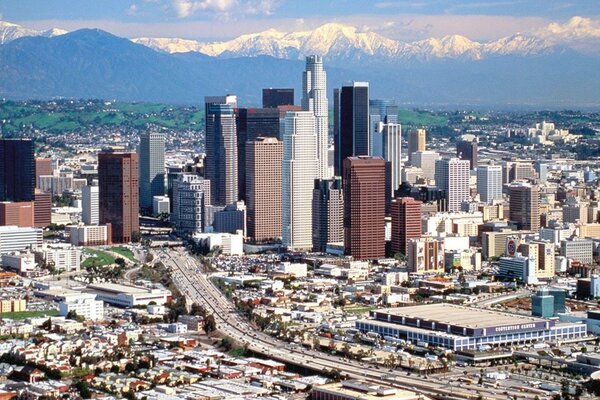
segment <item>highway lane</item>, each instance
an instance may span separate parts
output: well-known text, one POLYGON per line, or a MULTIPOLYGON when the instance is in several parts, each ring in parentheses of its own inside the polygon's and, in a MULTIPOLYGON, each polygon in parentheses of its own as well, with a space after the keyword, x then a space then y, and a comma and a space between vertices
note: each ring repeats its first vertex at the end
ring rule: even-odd
MULTIPOLYGON (((301 348, 299 349, 290 348, 289 344, 257 331, 237 311, 232 303, 228 301, 204 274, 198 273, 199 267, 196 260, 181 251, 161 252, 160 256, 164 263, 170 267, 173 280, 182 293, 186 296, 190 304, 194 302, 201 304, 213 313, 220 331, 247 346, 250 350, 285 362, 302 366, 310 365, 314 369, 320 370, 336 368, 349 377, 385 382, 408 390, 414 390, 436 398, 448 398, 476 399, 481 393, 485 398, 498 399, 506 399, 507 395, 499 392, 505 390, 483 387, 460 387, 450 385, 446 382, 438 381, 437 377, 426 378, 414 376, 407 376, 406 372, 396 370, 390 371, 381 367, 367 368, 357 361, 348 360, 324 353, 301 348)), ((516 395, 520 398, 534 398, 525 393, 508 390, 509 395, 516 395)))

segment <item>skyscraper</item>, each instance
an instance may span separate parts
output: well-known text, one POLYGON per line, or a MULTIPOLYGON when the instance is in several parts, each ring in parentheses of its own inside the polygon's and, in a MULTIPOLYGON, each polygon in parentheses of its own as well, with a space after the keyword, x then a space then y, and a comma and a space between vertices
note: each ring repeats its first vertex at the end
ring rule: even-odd
POLYGON ((136 153, 120 152, 108 150, 98 153, 99 210, 100 224, 111 224, 112 242, 117 243, 126 243, 131 241, 133 233, 139 231, 139 172, 138 157, 136 153))
POLYGON ((82 189, 82 222, 87 225, 97 225, 99 222, 99 186, 84 186, 82 189))
POLYGON ((308 250, 312 249, 312 191, 315 179, 318 178, 317 137, 315 130, 315 116, 313 112, 307 111, 288 112, 285 121, 285 132, 283 137, 282 190, 282 243, 289 251, 308 250))
POLYGON ((165 163, 164 159, 165 153, 165 136, 161 133, 151 132, 153 133, 143 133, 140 137, 140 143, 138 152, 140 173, 140 206, 142 210, 152 211, 153 197, 165 194, 165 163))
POLYGON ((510 206, 510 220, 516 223, 518 229, 525 230, 538 231, 540 227, 540 194, 538 186, 523 182, 514 182, 509 186, 510 206))
POLYGON ((386 171, 386 183, 388 186, 386 189, 387 201, 393 197, 395 192, 401 183, 402 162, 401 149, 401 125, 394 123, 385 123, 382 130, 383 148, 383 157, 387 164, 386 171))
POLYGON ((205 212, 205 208, 211 204, 211 182, 195 174, 181 173, 173 180, 173 211, 171 214, 171 221, 175 226, 178 233, 191 234, 203 232, 207 224, 205 212))
POLYGON ((35 185, 35 173, 34 142, 30 139, 0 139, 0 201, 25 202, 29 202, 33 201, 35 185))
POLYGON ((236 121, 234 110, 237 105, 236 96, 205 97, 206 115, 206 155, 205 166, 206 176, 211 182, 211 189, 212 203, 216 205, 224 205, 236 202, 238 198, 238 166, 236 121))
POLYGON ((470 169, 476 168, 478 163, 478 146, 477 137, 473 135, 467 134, 469 135, 463 135, 460 140, 457 141, 456 148, 456 153, 457 157, 463 160, 468 160, 470 163, 470 169))
POLYGON ((502 166, 498 165, 483 165, 477 167, 477 192, 479 193, 481 201, 486 203, 490 203, 494 200, 502 199, 502 166))
POLYGON ((380 157, 357 156, 344 159, 343 172, 344 212, 344 244, 346 254, 351 256, 355 259, 371 259, 384 258, 385 252, 385 160, 380 157))
POLYGON ((246 178, 247 220, 248 236, 256 241, 261 241, 281 237, 282 231, 282 177, 283 143, 275 138, 266 138, 260 137, 253 141, 246 142, 246 164, 245 168, 246 178))
POLYGON ((370 141, 370 155, 384 157, 383 152, 383 128, 384 124, 398 124, 398 107, 393 100, 388 100, 375 99, 369 100, 370 114, 370 132, 371 136, 370 141))
POLYGON ((343 194, 341 177, 334 177, 330 179, 316 179, 314 184, 312 206, 313 204, 313 250, 319 252, 325 252, 327 243, 342 243, 344 239, 343 220, 343 194))
POLYGON ((294 88, 264 88, 262 91, 262 108, 277 108, 278 106, 293 105, 294 103, 294 88))
POLYGON ((353 82, 351 85, 342 87, 339 93, 339 109, 334 109, 334 113, 338 112, 338 116, 333 119, 339 119, 339 128, 337 132, 334 132, 335 156, 334 171, 335 175, 341 175, 345 158, 352 156, 370 156, 369 96, 369 86, 368 82, 353 82))
POLYGON ((415 129, 410 131, 409 130, 408 139, 408 159, 411 164, 412 162, 413 153, 419 151, 426 151, 426 133, 425 129, 415 129))
POLYGON ((35 187, 39 189, 39 182, 38 177, 43 175, 47 176, 49 175, 53 175, 52 158, 35 158, 35 187))
POLYGON ((391 247, 394 254, 399 252, 405 255, 408 255, 408 243, 410 239, 417 239, 421 237, 422 231, 421 216, 422 206, 422 202, 409 197, 393 199, 391 207, 392 221, 392 234, 391 247))
POLYGON ((321 178, 329 178, 328 159, 329 136, 328 113, 327 84, 326 73, 323 68, 323 60, 321 56, 311 55, 306 58, 306 69, 303 74, 303 85, 302 110, 312 112, 315 117, 315 121, 317 144, 317 176, 321 178))
POLYGON ((448 211, 453 212, 461 211, 461 206, 462 202, 470 198, 470 174, 469 161, 456 158, 445 158, 436 161, 435 168, 435 181, 438 188, 445 191, 448 202, 448 211))

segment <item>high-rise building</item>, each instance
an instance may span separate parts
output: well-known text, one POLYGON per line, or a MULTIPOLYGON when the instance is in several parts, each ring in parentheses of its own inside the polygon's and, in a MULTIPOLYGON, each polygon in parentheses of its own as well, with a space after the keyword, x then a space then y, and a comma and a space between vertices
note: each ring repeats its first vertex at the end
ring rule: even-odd
POLYGON ((211 181, 203 178, 195 174, 181 173, 173 180, 173 211, 170 217, 171 221, 175 226, 178 233, 187 234, 202 233, 208 224, 206 220, 205 212, 205 208, 211 204, 211 181))
POLYGON ((388 100, 375 99, 369 100, 370 114, 370 131, 371 135, 370 142, 370 155, 384 157, 383 150, 383 128, 384 124, 398 124, 398 107, 393 100, 388 100))
POLYGON ((233 203, 238 200, 238 165, 236 121, 234 110, 238 104, 236 96, 205 97, 206 119, 206 144, 205 175, 211 182, 211 202, 216 205, 224 205, 233 203))
POLYGON ((435 162, 440 159, 440 154, 433 151, 419 151, 412 153, 412 159, 411 164, 415 167, 421 168, 422 173, 422 177, 431 180, 435 179, 435 162))
POLYGON ((407 256, 408 246, 409 239, 417 239, 421 237, 422 231, 421 212, 422 202, 409 197, 393 199, 391 207, 392 221, 392 236, 391 245, 392 253, 401 253, 407 256))
POLYGON ((84 186, 82 189, 82 222, 87 225, 99 225, 99 186, 84 186))
POLYGON ((34 225, 34 202, 30 201, 26 202, 0 202, 0 226, 16 226, 24 228, 33 227, 34 225))
POLYGON ((356 259, 375 259, 385 257, 385 159, 378 157, 358 156, 360 157, 349 157, 344 160, 343 171, 344 213, 344 244, 346 254, 356 259))
POLYGON ((323 60, 321 56, 311 55, 306 58, 306 69, 303 73, 303 85, 302 110, 311 112, 315 115, 315 120, 317 147, 317 173, 319 178, 329 178, 328 160, 329 134, 328 113, 327 84, 326 73, 323 68, 323 60))
POLYGON ((51 224, 52 194, 36 189, 34 195, 34 226, 40 228, 46 227, 51 224))
POLYGON ((426 133, 425 129, 415 129, 408 132, 408 147, 407 149, 409 162, 412 164, 412 158, 414 153, 418 151, 426 151, 426 133))
POLYGON ((262 91, 262 108, 277 108, 278 106, 293 105, 294 103, 294 88, 264 88, 262 91))
POLYGON ((245 167, 246 179, 247 219, 248 236, 257 242, 281 237, 282 231, 282 177, 283 143, 275 138, 266 138, 260 137, 253 141, 246 142, 246 163, 245 167))
POLYGON ((445 191, 448 204, 448 211, 453 212, 461 211, 461 203, 470 198, 470 169, 468 160, 461 160, 457 158, 445 158, 436 161, 435 168, 435 176, 436 186, 440 189, 445 191))
POLYGON ((39 176, 46 175, 46 176, 53 175, 52 158, 39 158, 39 157, 35 159, 35 187, 39 189, 39 176))
POLYGON ((247 211, 245 203, 242 201, 238 201, 238 202, 227 205, 221 210, 214 213, 213 220, 213 224, 212 224, 214 232, 227 233, 235 234, 240 230, 244 238, 247 233, 247 227, 246 223, 247 217, 247 211))
POLYGON ((344 239, 343 220, 343 194, 341 177, 334 177, 330 179, 316 179, 314 183, 312 206, 313 210, 313 250, 319 252, 325 252, 328 243, 343 243, 344 239))
POLYGON ((509 216, 510 220, 515 222, 518 229, 536 231, 540 230, 540 195, 538 186, 523 182, 514 182, 509 187, 509 195, 510 199, 509 216))
POLYGON ((141 209, 151 213, 153 202, 153 196, 165 195, 165 136, 161 133, 152 132, 150 133, 145 133, 140 136, 140 143, 138 152, 140 175, 140 205, 141 209))
POLYGON ((457 141, 456 148, 456 153, 457 157, 463 160, 468 160, 470 163, 470 169, 476 168, 478 163, 478 144, 477 137, 473 135, 469 134, 467 135, 463 135, 460 140, 457 141))
POLYGON ((312 249, 312 191, 314 184, 314 180, 318 178, 317 141, 315 118, 314 112, 309 111, 288 112, 285 121, 285 132, 283 138, 282 191, 282 243, 288 250, 295 251, 312 249))
POLYGON ((0 201, 25 202, 33 201, 35 180, 34 142, 30 139, 0 139, 0 201))
POLYGON ((383 125, 382 135, 383 137, 383 157, 386 162, 386 197, 387 195, 386 201, 390 199, 394 196, 394 192, 397 190, 401 183, 402 162, 401 149, 401 124, 387 123, 383 125))
POLYGON ((339 120, 339 127, 337 132, 334 132, 335 154, 334 171, 335 175, 342 175, 343 163, 347 157, 356 156, 366 156, 370 155, 369 93, 369 86, 368 82, 353 82, 351 85, 343 86, 339 92, 339 109, 334 109, 334 114, 338 112, 338 116, 334 115, 334 119, 339 120))
POLYGON ((131 241, 134 233, 139 231, 139 170, 138 157, 136 153, 122 152, 108 150, 98 153, 99 211, 100 224, 111 224, 112 243, 126 243, 131 241))
POLYGON ((499 165, 483 165, 477 167, 477 191, 480 196, 481 201, 487 203, 492 203, 493 201, 502 199, 502 167, 499 165))

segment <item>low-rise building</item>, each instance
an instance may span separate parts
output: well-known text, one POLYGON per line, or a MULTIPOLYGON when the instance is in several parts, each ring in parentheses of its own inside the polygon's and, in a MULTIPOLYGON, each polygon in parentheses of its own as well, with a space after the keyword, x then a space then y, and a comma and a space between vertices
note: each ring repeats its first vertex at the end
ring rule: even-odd
POLYGON ((108 283, 89 284, 87 290, 97 295, 96 299, 116 306, 127 307, 133 307, 139 305, 147 305, 152 302, 159 304, 164 304, 170 301, 171 293, 168 289, 154 288, 149 288, 108 283))
POLYGON ((78 225, 74 225, 67 227, 70 234, 71 244, 77 246, 91 246, 108 245, 112 244, 111 236, 111 228, 110 224, 104 225, 97 225, 89 226, 80 224, 78 225))
POLYGON ((61 316, 66 316, 71 312, 75 312, 78 316, 82 316, 87 320, 103 320, 104 316, 104 306, 102 301, 96 300, 96 295, 89 293, 72 293, 74 294, 65 295, 64 300, 59 303, 59 311, 61 316))

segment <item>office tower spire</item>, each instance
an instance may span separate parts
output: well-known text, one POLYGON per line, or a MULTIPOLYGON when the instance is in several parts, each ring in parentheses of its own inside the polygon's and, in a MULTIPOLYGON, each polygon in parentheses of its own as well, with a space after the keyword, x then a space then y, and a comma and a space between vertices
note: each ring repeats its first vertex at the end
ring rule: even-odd
POLYGON ((323 61, 321 56, 314 55, 306 57, 306 69, 303 73, 303 84, 302 111, 311 111, 315 117, 315 124, 317 141, 318 177, 324 179, 329 178, 328 157, 328 110, 327 87, 326 73, 323 68, 323 61))

